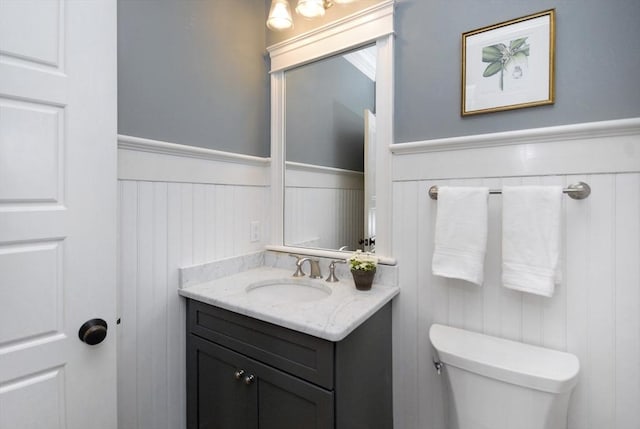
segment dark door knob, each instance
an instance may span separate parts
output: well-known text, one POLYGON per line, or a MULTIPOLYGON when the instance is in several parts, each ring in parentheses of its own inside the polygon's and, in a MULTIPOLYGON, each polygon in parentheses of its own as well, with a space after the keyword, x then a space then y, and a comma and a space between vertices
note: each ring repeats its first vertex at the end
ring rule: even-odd
POLYGON ((367 246, 376 244, 375 243, 375 238, 364 238, 366 239, 361 239, 357 242, 362 245, 363 244, 367 246))
POLYGON ((84 342, 89 345, 96 345, 102 342, 105 338, 107 334, 107 323, 102 319, 96 318, 98 319, 92 319, 84 323, 80 328, 78 333, 80 340, 84 342))

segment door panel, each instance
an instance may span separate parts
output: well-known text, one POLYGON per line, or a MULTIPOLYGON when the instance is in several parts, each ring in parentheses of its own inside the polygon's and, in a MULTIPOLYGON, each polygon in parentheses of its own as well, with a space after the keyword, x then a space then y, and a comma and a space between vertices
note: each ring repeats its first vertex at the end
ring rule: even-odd
POLYGON ((109 0, 81 1, 49 0, 0 0, 0 429, 58 428, 69 429, 116 429, 115 314, 116 83, 116 3, 109 0), (106 340, 98 346, 89 346, 79 341, 78 330, 84 321, 98 317, 105 319, 110 327, 106 340))
POLYGON ((55 203, 59 201, 62 189, 63 153, 62 143, 63 139, 61 128, 64 124, 63 109, 58 107, 13 100, 0 98, 0 115, 3 125, 0 129, 0 152, 3 156, 0 160, 0 202, 11 203, 30 203, 40 202, 55 203))
POLYGON ((0 315, 0 347, 28 338, 32 339, 59 334, 62 328, 63 287, 61 278, 63 262, 62 241, 51 241, 12 245, 0 245, 0 285, 16 285, 16 287, 0 287, 0 301, 2 308, 0 315), (29 267, 39 267, 33 270, 29 267))
POLYGON ((0 5, 0 50, 4 55, 26 60, 32 63, 57 67, 61 62, 63 35, 60 26, 65 24, 64 9, 65 3, 61 0, 5 0, 0 5))
POLYGON ((2 404, 2 413, 0 413, 0 427, 5 428, 36 429, 60 429, 65 427, 64 404, 64 367, 59 367, 7 383, 0 388, 0 404, 2 404))

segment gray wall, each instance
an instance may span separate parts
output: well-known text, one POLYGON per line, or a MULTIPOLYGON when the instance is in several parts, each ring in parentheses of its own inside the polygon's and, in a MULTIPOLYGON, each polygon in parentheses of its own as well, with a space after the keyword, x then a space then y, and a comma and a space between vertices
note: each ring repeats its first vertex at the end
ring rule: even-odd
POLYGON ((363 172, 364 126, 363 112, 366 107, 373 111, 375 107, 375 84, 341 56, 326 59, 297 68, 286 72, 286 160, 363 172))
POLYGON ((269 156, 269 88, 268 65, 265 58, 265 13, 263 0, 118 0, 118 133, 257 156, 269 156))
MULTIPOLYGON (((640 0, 539 0, 534 3, 509 0, 397 0, 396 18, 395 101, 395 142, 402 142, 640 116, 640 86, 637 81, 640 64, 640 0), (460 117, 460 45, 463 32, 555 7, 557 14, 556 57, 556 105, 465 117, 460 117)), ((301 22, 294 14, 296 28, 282 33, 268 31, 264 25, 271 0, 119 0, 118 32, 119 90, 119 133, 260 156, 269 156, 269 84, 264 47, 380 1, 363 0, 343 8, 333 7, 322 20, 301 22)))
POLYGON ((640 1, 636 0, 540 0, 533 2, 506 0, 397 0, 396 17, 397 34, 395 70, 395 143, 454 136, 469 135, 640 116, 640 1), (549 106, 529 108, 462 118, 460 114, 461 74, 461 33, 551 8, 556 8, 556 104, 549 106))

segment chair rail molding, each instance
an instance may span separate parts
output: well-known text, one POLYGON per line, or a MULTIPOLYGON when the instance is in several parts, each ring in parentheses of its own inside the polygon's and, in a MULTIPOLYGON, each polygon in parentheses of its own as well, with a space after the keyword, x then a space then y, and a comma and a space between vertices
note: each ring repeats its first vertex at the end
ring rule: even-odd
POLYGON ((122 180, 136 180, 151 181, 197 183, 228 184, 254 186, 269 186, 269 168, 271 164, 270 158, 253 156, 228 152, 156 140, 124 135, 118 135, 118 178, 122 180))
POLYGON ((576 124, 439 139, 390 145, 389 149, 393 154, 393 181, 432 179, 521 176, 592 173, 631 172, 640 171, 640 118, 623 119, 576 124))

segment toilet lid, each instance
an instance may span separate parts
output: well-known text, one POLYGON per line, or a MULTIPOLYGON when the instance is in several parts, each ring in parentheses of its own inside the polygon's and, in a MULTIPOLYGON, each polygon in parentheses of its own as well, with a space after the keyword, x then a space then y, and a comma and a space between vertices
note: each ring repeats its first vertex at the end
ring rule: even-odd
POLYGON ((429 337, 442 362, 449 365, 488 377, 534 389, 555 393, 562 393, 570 390, 576 385, 579 368, 579 362, 576 356, 572 354, 526 344, 446 326, 435 324, 430 327, 429 337))

